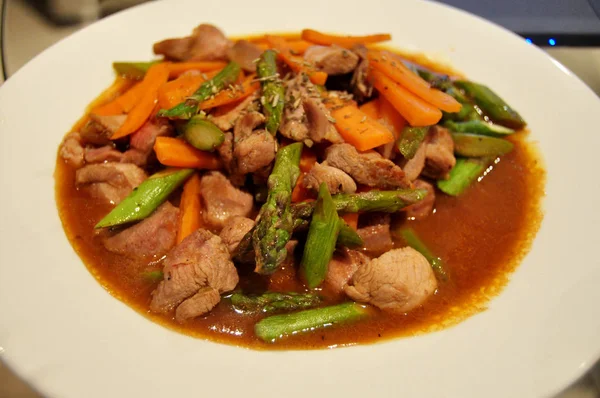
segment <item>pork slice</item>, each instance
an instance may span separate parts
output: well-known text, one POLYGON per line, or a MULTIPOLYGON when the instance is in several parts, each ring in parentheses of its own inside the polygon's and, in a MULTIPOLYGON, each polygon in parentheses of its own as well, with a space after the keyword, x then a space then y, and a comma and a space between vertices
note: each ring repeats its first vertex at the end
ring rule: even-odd
POLYGON ((221 145, 217 147, 217 151, 221 159, 225 169, 231 175, 235 166, 234 162, 233 151, 233 134, 230 132, 224 132, 224 139, 221 145))
POLYGON ((227 51, 232 44, 219 29, 212 25, 206 24, 202 24, 195 28, 190 36, 180 38, 163 40, 154 44, 153 49, 154 53, 158 55, 163 55, 170 59, 180 61, 192 60, 201 61, 218 61, 227 59, 227 51))
POLYGON ((406 247, 386 252, 380 257, 360 266, 344 290, 349 297, 357 301, 371 304, 383 310, 396 313, 405 313, 423 304, 437 290, 437 281, 430 265, 424 256, 410 247, 406 247))
POLYGON ((357 45, 352 48, 352 50, 359 58, 358 64, 354 71, 351 81, 352 92, 357 100, 363 101, 371 97, 373 93, 373 86, 367 78, 369 66, 369 62, 367 56, 367 48, 363 45, 357 45))
POLYGON ((117 150, 111 145, 107 145, 97 148, 85 148, 85 162, 89 164, 93 163, 114 162, 120 162, 123 158, 123 153, 117 150))
POLYGON ((310 129, 309 137, 314 142, 320 143, 324 141, 332 143, 340 143, 344 141, 336 130, 329 110, 325 106, 321 98, 312 96, 304 98, 303 105, 308 121, 310 129))
POLYGON ((353 275, 359 267, 371 260, 368 257, 359 251, 351 250, 346 249, 346 250, 340 252, 336 252, 328 264, 328 268, 324 283, 335 293, 338 294, 342 293, 345 285, 349 282, 353 275))
MULTIPOLYGON (((184 301, 198 293, 201 288, 209 287, 221 293, 233 290, 239 281, 238 273, 230 259, 228 250, 219 237, 204 229, 199 229, 187 237, 170 251, 165 258, 163 270, 164 278, 152 293, 150 308, 152 312, 167 313, 184 301)), ((181 311, 186 312, 186 306, 181 311)))
POLYGON ((363 249, 372 255, 380 255, 392 249, 393 247, 393 243, 390 231, 390 226, 391 216, 388 214, 371 214, 360 216, 363 217, 367 217, 367 222, 356 230, 358 234, 364 241, 363 249))
POLYGON ((61 144, 59 150, 59 155, 66 163, 75 168, 79 168, 83 166, 84 162, 84 147, 82 146, 80 133, 76 132, 72 132, 66 135, 61 144))
POLYGON ((87 165, 76 171, 76 184, 79 188, 87 190, 90 195, 110 203, 115 204, 121 202, 130 192, 147 178, 145 171, 133 164, 109 162, 110 163, 93 164, 87 165))
POLYGON ((369 151, 360 153, 350 144, 343 143, 330 146, 326 151, 326 160, 329 165, 340 169, 351 176, 356 182, 364 185, 386 189, 391 189, 401 187, 409 187, 410 183, 401 168, 389 160, 385 159, 378 153, 374 151, 369 151))
POLYGON ((223 131, 228 131, 232 129, 239 118, 249 112, 255 109, 254 101, 255 101, 260 97, 257 91, 233 107, 232 109, 225 113, 217 115, 211 115, 208 119, 223 131))
POLYGON ((83 142, 94 145, 108 145, 112 143, 110 137, 122 126, 128 115, 99 115, 92 113, 89 121, 81 130, 80 132, 83 142))
POLYGON ((220 302, 220 296, 219 291, 211 287, 204 287, 199 289, 196 294, 182 302, 177 308, 175 312, 175 318, 177 322, 182 323, 189 319, 197 317, 209 312, 220 302))
POLYGON ((256 71, 256 64, 254 61, 259 58, 262 53, 261 48, 254 44, 245 40, 238 40, 233 46, 228 49, 227 54, 230 61, 237 62, 245 71, 255 73, 256 71))
POLYGON ((427 144, 425 158, 426 156, 425 165, 422 174, 433 179, 447 179, 450 171, 454 166, 456 162, 454 154, 454 143, 450 132, 445 128, 438 126, 432 126, 429 130, 426 139, 427 144))
POLYGON ((175 245, 178 226, 179 209, 168 202, 165 202, 154 212, 147 218, 132 226, 125 229, 113 236, 106 238, 103 243, 107 250, 116 253, 132 257, 151 257, 160 258, 166 253, 175 245))
POLYGON ((130 140, 130 147, 137 149, 145 153, 151 153, 157 137, 162 136, 169 136, 173 135, 173 129, 167 119, 158 118, 146 121, 139 130, 132 134, 130 140))
POLYGON ((233 216, 228 218, 224 225, 224 226, 219 235, 224 244, 226 245, 230 253, 234 253, 242 239, 254 226, 254 221, 246 217, 240 216, 233 216))
POLYGON ((235 143, 234 156, 237 168, 236 172, 242 175, 255 172, 263 169, 269 166, 275 158, 277 145, 276 141, 272 135, 265 130, 256 130, 249 136, 235 143))
POLYGON ((405 209, 405 213, 407 218, 413 220, 420 220, 425 218, 432 214, 434 208, 435 200, 435 190, 432 184, 420 179, 414 181, 414 189, 423 189, 427 191, 427 194, 424 199, 410 206, 405 209))
POLYGON ((204 220, 211 226, 218 229, 222 228, 229 217, 234 216, 241 216, 248 217, 252 211, 253 205, 253 198, 251 194, 235 188, 229 180, 221 173, 216 171, 212 171, 204 175, 201 180, 200 188, 204 213, 203 211, 204 220))
POLYGON ((283 136, 295 141, 302 141, 309 138, 309 128, 308 121, 303 104, 303 99, 306 95, 306 91, 302 87, 303 82, 301 74, 286 83, 285 100, 285 104, 282 121, 279 130, 283 136))
POLYGON ((321 164, 316 163, 304 177, 303 180, 303 184, 307 189, 318 190, 321 183, 326 183, 330 193, 332 194, 343 193, 352 193, 356 192, 357 188, 356 184, 350 176, 341 170, 337 168, 329 166, 326 161, 321 164))
POLYGON ((356 67, 359 61, 358 55, 351 51, 336 45, 326 46, 315 45, 308 48, 304 54, 304 59, 315 66, 322 71, 330 75, 340 75, 352 72, 356 67))
POLYGON ((250 111, 238 119, 235 124, 234 129, 234 140, 236 143, 241 140, 251 135, 254 129, 260 125, 265 122, 265 116, 259 112, 254 111, 250 111))
POLYGON ((406 176, 409 181, 413 181, 417 179, 423 170, 425 166, 426 156, 428 143, 422 142, 412 159, 405 160, 404 164, 402 168, 406 176))

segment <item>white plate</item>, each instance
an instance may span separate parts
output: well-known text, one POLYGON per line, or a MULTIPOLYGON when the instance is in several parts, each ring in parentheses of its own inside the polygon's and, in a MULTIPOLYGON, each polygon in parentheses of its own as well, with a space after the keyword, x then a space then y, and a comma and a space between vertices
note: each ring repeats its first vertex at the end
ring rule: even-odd
POLYGON ((2 359, 46 395, 63 397, 178 396, 217 394, 231 396, 269 396, 284 393, 286 397, 331 396, 533 397, 553 394, 587 370, 600 353, 598 225, 600 220, 596 156, 600 143, 597 129, 600 101, 587 87, 557 62, 513 34, 480 19, 439 4, 415 1, 347 1, 337 4, 321 0, 284 1, 258 0, 230 0, 225 4, 194 1, 155 2, 109 17, 45 51, 7 81, 0 89, 0 346, 4 348, 2 359), (163 38, 186 34, 202 21, 212 22, 233 36, 270 30, 291 31, 306 27, 350 33, 392 32, 397 47, 423 51, 446 60, 473 79, 484 82, 499 92, 526 118, 547 163, 548 175, 544 222, 531 250, 502 294, 491 302, 488 310, 450 329, 413 338, 335 350, 280 352, 259 352, 193 339, 152 323, 106 293, 85 268, 64 235, 55 207, 53 174, 56 151, 62 137, 83 112, 85 105, 112 81, 111 61, 150 59, 152 43, 163 38))

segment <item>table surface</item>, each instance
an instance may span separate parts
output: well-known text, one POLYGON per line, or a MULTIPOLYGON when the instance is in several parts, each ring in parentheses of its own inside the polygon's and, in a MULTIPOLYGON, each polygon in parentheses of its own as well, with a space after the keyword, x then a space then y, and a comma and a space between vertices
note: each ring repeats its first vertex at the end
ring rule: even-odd
MULTIPOLYGON (((5 28, 0 25, 0 29, 5 29, 4 52, 6 58, 2 61, 6 69, 6 75, 10 76, 37 54, 61 39, 86 26, 86 23, 69 26, 57 26, 49 22, 27 3, 23 0, 6 0, 5 28)), ((551 55, 581 78, 596 94, 600 95, 600 48, 570 48, 563 47, 546 49, 551 55)), ((22 381, 9 369, 0 362, 0 397, 37 398, 41 396, 22 381)), ((600 364, 594 370, 555 398, 600 398, 600 364)))

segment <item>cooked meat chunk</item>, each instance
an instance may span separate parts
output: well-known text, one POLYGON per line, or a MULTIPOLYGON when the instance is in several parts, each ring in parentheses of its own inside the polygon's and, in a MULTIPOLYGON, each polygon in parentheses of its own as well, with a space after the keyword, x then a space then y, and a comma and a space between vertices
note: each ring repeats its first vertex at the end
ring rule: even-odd
POLYGON ((345 285, 349 282, 353 275, 359 267, 371 260, 361 252, 354 250, 345 250, 340 252, 336 252, 328 265, 328 269, 324 283, 335 293, 342 293, 345 285))
POLYGON ((431 267, 425 257, 415 250, 409 247, 405 247, 386 252, 381 256, 359 267, 344 290, 349 297, 357 301, 372 304, 386 311, 401 313, 409 311, 423 304, 437 289, 437 282, 431 267))
POLYGON ((177 308, 175 314, 175 319, 180 323, 192 318, 194 318, 209 312, 219 303, 221 297, 220 296, 219 291, 211 287, 203 287, 205 288, 200 288, 196 294, 182 302, 177 308))
POLYGON ((228 49, 227 54, 230 61, 234 61, 238 63, 245 71, 249 72, 256 73, 256 63, 254 62, 262 53, 261 48, 254 44, 245 40, 238 40, 233 46, 228 49))
POLYGON ((106 145, 111 144, 110 138, 121 126, 125 121, 127 117, 126 115, 99 115, 91 113, 89 122, 80 130, 80 132, 83 142, 94 145, 106 145))
POLYGON ((409 181, 413 181, 417 179, 425 166, 426 155, 427 151, 428 144, 426 142, 422 142, 412 159, 406 160, 402 168, 406 176, 409 181))
POLYGON ((373 255, 379 255, 393 248, 393 243, 390 231, 390 224, 391 218, 389 214, 368 214, 361 217, 367 217, 367 223, 359 227, 357 230, 358 235, 363 239, 364 243, 363 249, 373 255))
POLYGON ((117 204, 130 194, 129 193, 146 179, 145 171, 133 164, 109 162, 111 163, 93 164, 88 165, 76 171, 76 185, 81 188, 85 189, 93 196, 113 204, 117 204))
POLYGON ((229 132, 224 132, 224 138, 223 142, 218 148, 217 146, 217 151, 220 157, 226 171, 231 174, 234 166, 233 159, 233 133, 229 132))
POLYGON ((425 218, 432 214, 435 202, 435 191, 433 185, 423 180, 417 179, 419 180, 414 181, 414 189, 423 189, 427 190, 427 196, 423 200, 412 205, 406 208, 405 210, 407 218, 414 220, 420 220, 425 218))
POLYGON ((330 146, 326 151, 326 160, 329 165, 340 169, 348 174, 358 183, 373 187, 385 189, 391 189, 401 187, 410 187, 410 182, 406 177, 402 169, 389 160, 385 159, 378 153, 374 151, 369 151, 360 153, 350 144, 343 143, 330 146))
POLYGON ((253 110, 256 108, 254 101, 260 97, 257 91, 239 103, 232 108, 225 112, 217 115, 211 115, 208 119, 223 131, 228 131, 232 129, 240 117, 253 110))
POLYGON ((423 170, 423 175, 435 179, 447 179, 450 171, 454 166, 456 162, 454 154, 454 143, 450 132, 445 128, 438 126, 432 126, 429 130, 426 140, 427 145, 426 152, 425 168, 423 170))
POLYGON ((254 129, 258 127, 261 124, 265 122, 265 116, 259 112, 254 111, 250 111, 237 120, 234 127, 234 137, 235 143, 251 135, 254 129))
POLYGON ((351 50, 359 57, 360 61, 354 71, 351 82, 352 91, 356 99, 361 101, 371 97, 373 92, 373 87, 367 78, 369 66, 369 62, 367 58, 367 48, 363 45, 357 45, 351 50))
MULTIPOLYGON (((187 237, 170 251, 165 258, 163 270, 164 278, 152 294, 150 309, 154 312, 167 313, 184 301, 198 293, 200 289, 209 287, 221 293, 233 290, 237 284, 239 279, 236 269, 230 259, 229 252, 219 237, 204 229, 199 229, 187 237)), ((182 314, 191 313, 190 309, 182 308, 182 314)), ((197 307, 190 302, 189 307, 197 307)))
POLYGON ((336 45, 326 46, 315 45, 308 48, 304 54, 304 59, 329 75, 340 75, 352 72, 357 66, 359 59, 358 55, 351 51, 336 45))
POLYGON ((71 132, 64 138, 59 150, 59 155, 66 163, 75 168, 79 168, 83 166, 84 162, 84 149, 81 143, 81 137, 79 133, 75 132, 71 132))
POLYGON ((306 188, 318 191, 320 184, 325 182, 331 194, 344 193, 354 193, 357 188, 356 184, 350 176, 341 170, 330 166, 325 161, 322 164, 316 163, 306 175, 304 176, 303 183, 306 188))
POLYGON ((157 137, 162 136, 168 136, 173 135, 173 129, 169 123, 163 119, 151 119, 145 123, 138 131, 131 135, 130 144, 130 149, 124 153, 122 162, 129 163, 133 163, 142 166, 148 164, 152 160, 153 152, 153 147, 157 137))
POLYGON ((235 188, 229 180, 221 172, 213 171, 204 175, 201 180, 201 187, 200 187, 204 212, 203 215, 206 222, 215 228, 222 228, 229 217, 238 215, 246 217, 250 215, 253 205, 253 195, 235 188))
POLYGON ((228 218, 224 226, 219 235, 224 244, 226 245, 230 253, 234 253, 243 237, 254 227, 254 221, 248 218, 241 216, 233 216, 228 218))
POLYGON ((281 134, 287 138, 297 141, 309 140, 313 142, 317 142, 328 141, 334 143, 344 142, 343 140, 333 125, 330 113, 322 102, 318 91, 305 75, 299 75, 286 83, 286 104, 280 129, 281 134))
POLYGON ((275 157, 277 144, 273 136, 265 130, 256 130, 251 135, 235 144, 234 155, 237 167, 237 172, 242 175, 255 172, 262 169, 271 164, 275 157))
POLYGON ((97 148, 85 148, 85 162, 88 163, 119 162, 121 162, 123 158, 123 153, 117 150, 111 145, 107 145, 97 148))
POLYGON ((107 250, 124 255, 136 257, 154 257, 159 258, 166 253, 175 245, 178 225, 179 209, 175 207, 168 202, 165 202, 149 217, 132 226, 125 229, 113 236, 106 238, 103 243, 107 250))
POLYGON ((155 54, 164 56, 170 59, 178 61, 194 60, 199 61, 214 61, 227 59, 227 51, 232 44, 219 29, 212 25, 206 24, 201 24, 193 30, 191 36, 182 38, 170 39, 155 43, 153 49, 155 54))

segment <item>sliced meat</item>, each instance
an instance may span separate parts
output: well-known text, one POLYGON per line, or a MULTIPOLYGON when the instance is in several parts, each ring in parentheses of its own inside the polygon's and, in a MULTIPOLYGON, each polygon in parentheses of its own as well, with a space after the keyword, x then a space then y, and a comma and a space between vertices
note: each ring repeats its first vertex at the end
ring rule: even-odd
POLYGON ((59 152, 59 156, 68 164, 72 167, 79 168, 83 166, 84 162, 84 149, 81 142, 81 135, 77 132, 71 132, 64 138, 60 146, 59 152))
POLYGON ((252 211, 253 205, 253 199, 252 195, 236 188, 232 185, 228 178, 221 173, 216 171, 212 171, 204 175, 201 180, 200 188, 202 199, 204 220, 213 227, 218 229, 222 228, 229 217, 236 216, 241 216, 248 217, 252 211))
POLYGON ((316 163, 304 177, 303 179, 303 183, 306 188, 318 191, 320 184, 325 182, 331 194, 344 193, 352 193, 356 192, 357 187, 355 182, 348 174, 337 168, 329 166, 325 161, 322 164, 316 163))
POLYGON ((358 55, 351 51, 336 45, 326 46, 315 45, 308 48, 304 54, 304 59, 329 75, 340 75, 352 72, 356 67, 359 61, 358 55))
POLYGON ((429 129, 426 141, 427 144, 425 158, 425 167, 423 170, 423 175, 435 179, 447 179, 450 171, 454 166, 456 162, 454 154, 454 143, 450 132, 445 128, 438 126, 433 126, 429 129))
POLYGON ((336 252, 328 264, 328 268, 324 283, 336 294, 342 293, 345 285, 349 282, 353 275, 359 267, 364 265, 371 260, 361 252, 353 250, 345 250, 341 252, 336 252))
POLYGON ((192 60, 203 61, 215 61, 227 59, 227 51, 232 44, 219 29, 212 25, 208 24, 201 24, 193 30, 191 36, 181 38, 164 40, 160 42, 155 43, 153 49, 155 54, 164 56, 170 59, 180 61, 192 60))
POLYGON ((310 130, 309 137, 313 142, 319 143, 325 141, 333 143, 340 143, 344 141, 339 134, 333 124, 333 118, 320 97, 306 97, 303 102, 303 106, 307 116, 310 130))
POLYGON ((422 142, 412 159, 405 160, 404 164, 402 168, 406 176, 409 181, 413 181, 417 179, 423 170, 425 163, 428 143, 422 142))
POLYGON ((401 168, 389 160, 385 159, 378 153, 374 151, 369 151, 360 153, 350 144, 343 143, 330 146, 326 151, 326 160, 329 165, 340 169, 348 174, 358 183, 373 187, 388 189, 400 187, 409 187, 410 183, 401 168))
POLYGON ((367 78, 369 66, 369 62, 367 56, 367 48, 363 45, 357 45, 351 49, 359 58, 360 60, 354 71, 351 81, 352 92, 357 100, 363 101, 371 97, 373 93, 373 87, 367 78))
POLYGON ((254 111, 250 111, 237 120, 234 127, 234 137, 235 143, 251 135, 254 129, 266 121, 264 115, 259 112, 254 111))
POLYGON ((228 131, 232 129, 239 118, 244 115, 248 112, 255 110, 256 107, 254 102, 259 98, 258 92, 255 92, 226 112, 218 115, 211 115, 208 119, 223 131, 228 131))
MULTIPOLYGON (((170 251, 163 262, 164 266, 163 270, 164 278, 153 292, 150 307, 152 312, 167 313, 184 301, 195 295, 203 288, 211 288, 221 293, 233 290, 239 281, 238 273, 230 259, 228 250, 219 237, 204 229, 199 229, 187 237, 170 251)), ((210 299, 201 300, 199 296, 183 308, 181 317, 186 314, 194 313, 190 307, 198 308, 199 302, 210 303, 210 299)), ((207 308, 207 305, 201 308, 207 308)))
POLYGON ((200 288, 196 294, 182 302, 177 308, 175 314, 175 318, 180 324, 187 320, 207 313, 213 309, 220 301, 220 296, 219 291, 211 287, 203 287, 205 288, 200 288))
POLYGON ((217 152, 218 152, 223 164, 226 171, 231 175, 235 166, 234 161, 233 152, 233 134, 230 132, 224 132, 224 138, 223 143, 217 148, 217 152))
POLYGON ((243 237, 252 229, 255 223, 251 219, 241 216, 232 216, 225 222, 224 226, 219 235, 224 244, 226 245, 230 253, 234 253, 243 237))
POLYGON ((237 167, 237 173, 242 174, 252 173, 265 168, 271 164, 275 158, 277 144, 273 136, 265 130, 255 130, 250 136, 235 143, 234 156, 237 167))
POLYGON ((380 255, 392 249, 393 247, 393 243, 390 231, 390 224, 391 218, 389 214, 368 214, 361 217, 367 217, 367 222, 359 227, 357 230, 358 235, 363 239, 364 243, 363 249, 373 255, 380 255))
POLYGON ((167 120, 163 119, 151 119, 146 122, 138 131, 131 135, 130 142, 130 149, 123 154, 122 162, 129 163, 133 163, 142 166, 144 166, 152 161, 153 151, 153 147, 157 137, 162 136, 169 136, 173 135, 173 129, 167 120))
POLYGON ((133 257, 153 257, 160 258, 166 253, 175 245, 178 226, 179 209, 168 202, 165 202, 149 217, 134 225, 125 229, 118 233, 105 239, 103 243, 107 250, 116 253, 133 257))
POLYGON ((127 196, 136 187, 146 179, 145 171, 133 164, 125 163, 112 163, 93 164, 87 165, 76 171, 76 185, 80 188, 87 190, 90 195, 113 204, 117 204, 127 196))
POLYGON ((227 50, 227 55, 230 61, 237 62, 245 71, 255 73, 256 71, 256 65, 255 60, 259 58, 262 53, 261 48, 254 44, 245 40, 239 40, 231 47, 227 50))
POLYGON ((401 313, 407 312, 423 304, 437 290, 437 282, 431 267, 425 257, 415 250, 409 247, 399 248, 387 252, 381 256, 359 267, 344 290, 349 297, 357 301, 372 304, 386 311, 401 313))
POLYGON ((107 145, 97 148, 85 148, 85 162, 88 163, 119 162, 123 159, 123 153, 117 150, 111 145, 107 145))
POLYGON ((423 180, 417 179, 419 180, 414 181, 414 189, 423 189, 427 190, 427 196, 421 201, 414 204, 410 206, 405 209, 407 218, 413 220, 420 220, 425 218, 432 214, 434 208, 435 200, 435 190, 433 185, 423 180))
POLYGON ((94 145, 108 145, 112 143, 110 138, 122 125, 125 121, 127 117, 126 115, 111 115, 105 116, 91 113, 89 122, 80 130, 80 132, 83 142, 94 145))

